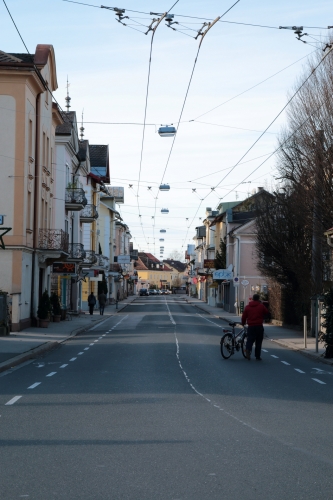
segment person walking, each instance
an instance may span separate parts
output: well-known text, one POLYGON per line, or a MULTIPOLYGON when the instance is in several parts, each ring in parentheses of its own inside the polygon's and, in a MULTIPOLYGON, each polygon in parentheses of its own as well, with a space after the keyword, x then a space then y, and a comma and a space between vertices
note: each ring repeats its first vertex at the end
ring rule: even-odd
POLYGON ((88 301, 89 311, 90 315, 93 315, 94 305, 95 307, 96 301, 96 297, 95 297, 93 292, 91 292, 91 293, 88 297, 88 301))
POLYGON ((241 322, 243 326, 247 323, 248 324, 247 337, 246 349, 245 351, 246 357, 249 361, 251 359, 251 355, 253 343, 255 342, 255 356, 256 360, 261 361, 261 349, 264 333, 263 322, 266 316, 269 316, 269 312, 267 308, 260 302, 258 293, 253 295, 253 300, 246 306, 242 315, 241 322))
POLYGON ((104 315, 104 309, 106 304, 107 298, 104 292, 101 292, 98 297, 100 311, 100 315, 104 315))

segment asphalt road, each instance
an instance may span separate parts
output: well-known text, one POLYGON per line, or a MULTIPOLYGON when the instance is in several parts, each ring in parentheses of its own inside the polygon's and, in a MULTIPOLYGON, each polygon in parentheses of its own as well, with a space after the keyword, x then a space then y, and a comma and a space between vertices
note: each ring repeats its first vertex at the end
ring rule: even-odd
POLYGON ((333 374, 328 367, 264 340, 263 362, 246 361, 239 352, 227 361, 220 356, 219 342, 225 323, 201 312, 180 298, 162 297, 139 297, 120 313, 43 357, 0 376, 0 496, 2 500, 22 498, 33 499, 99 500, 110 499, 150 500, 270 499, 332 499, 333 444, 332 419, 333 374))

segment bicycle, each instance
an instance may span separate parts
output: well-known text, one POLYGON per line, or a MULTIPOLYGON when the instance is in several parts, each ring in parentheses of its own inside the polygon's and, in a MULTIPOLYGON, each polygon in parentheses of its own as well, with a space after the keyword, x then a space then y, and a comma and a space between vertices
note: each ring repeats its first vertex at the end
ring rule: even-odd
POLYGON ((235 350, 237 351, 241 350, 244 357, 246 358, 245 349, 246 351, 247 333, 247 328, 245 325, 239 333, 235 333, 235 328, 237 324, 236 322, 230 322, 229 324, 232 328, 232 330, 228 329, 223 329, 224 334, 222 337, 220 342, 221 354, 224 359, 228 359, 232 355, 234 354, 235 350))

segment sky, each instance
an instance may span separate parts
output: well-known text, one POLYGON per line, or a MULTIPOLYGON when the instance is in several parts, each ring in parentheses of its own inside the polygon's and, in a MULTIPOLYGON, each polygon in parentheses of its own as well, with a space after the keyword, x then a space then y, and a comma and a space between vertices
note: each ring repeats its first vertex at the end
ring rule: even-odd
MULTIPOLYGON (((93 0, 87 2, 90 6, 57 0, 5 0, 29 52, 33 53, 37 44, 45 43, 54 45, 59 87, 53 95, 64 109, 68 77, 71 107, 80 122, 83 113, 85 137, 92 144, 109 144, 110 166, 111 185, 125 187, 125 202, 118 208, 133 237, 134 248, 160 256, 160 245, 164 246, 164 259, 175 249, 183 253, 192 242, 195 230, 205 218, 207 206, 215 211, 220 203, 244 199, 261 186, 271 190, 276 186, 275 155, 263 162, 277 148, 279 131, 286 125, 286 111, 282 113, 260 139, 261 134, 284 108, 297 83, 303 81, 307 56, 317 50, 321 51, 323 42, 331 30, 326 28, 333 24, 332 1, 288 0, 270 2, 241 0, 209 30, 203 40, 195 63, 201 37, 195 38, 203 23, 212 21, 226 12, 236 1, 200 0, 124 0, 116 6, 125 10, 125 26, 116 21, 115 11, 103 9, 93 0), (153 38, 147 104, 146 108, 147 86, 152 33, 144 34, 152 20, 170 9, 176 3, 170 11, 176 23, 170 30, 162 20, 153 38), (161 138, 157 132, 160 125, 177 126, 177 138, 161 138), (300 42, 292 30, 279 29, 280 26, 303 26, 307 43, 300 42), (171 189, 167 193, 159 190, 161 182, 169 184, 171 189), (161 214, 161 208, 168 208, 169 214, 161 214)), ((7 52, 26 52, 4 4, 0 0, 0 50, 7 52)))

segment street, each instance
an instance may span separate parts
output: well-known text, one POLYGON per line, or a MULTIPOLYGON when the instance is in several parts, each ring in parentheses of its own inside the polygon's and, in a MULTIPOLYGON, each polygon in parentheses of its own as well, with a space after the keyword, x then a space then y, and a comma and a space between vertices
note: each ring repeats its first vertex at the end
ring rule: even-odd
POLYGON ((181 296, 137 297, 120 312, 41 357, 0 375, 1 435, 1 499, 116 499, 182 500, 199 499, 332 499, 332 426, 333 371, 329 366, 314 361, 265 339, 263 345, 262 362, 246 361, 240 351, 227 360, 221 358, 219 343, 225 323, 186 303, 181 296))

